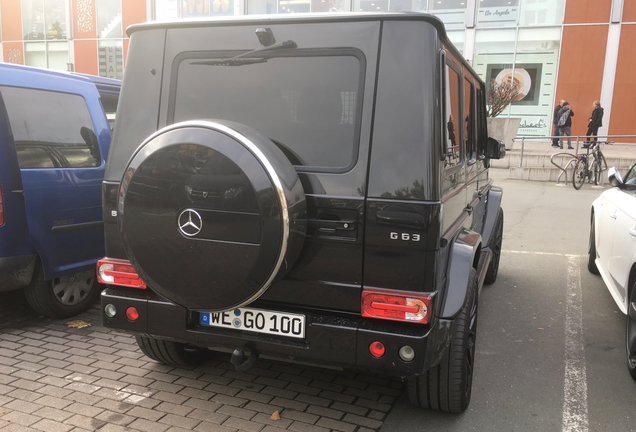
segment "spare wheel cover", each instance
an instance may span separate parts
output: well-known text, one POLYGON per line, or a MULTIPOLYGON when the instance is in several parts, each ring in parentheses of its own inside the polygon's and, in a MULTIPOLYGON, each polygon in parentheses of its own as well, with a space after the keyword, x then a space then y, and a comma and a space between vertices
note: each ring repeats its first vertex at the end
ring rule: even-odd
POLYGON ((277 276, 292 266, 300 251, 306 231, 306 205, 301 183, 292 165, 272 141, 246 126, 221 120, 184 122, 169 126, 155 133, 142 144, 130 160, 121 184, 121 195, 118 205, 119 227, 123 245, 133 266, 150 288, 173 302, 191 309, 217 311, 243 306, 261 296, 277 276))

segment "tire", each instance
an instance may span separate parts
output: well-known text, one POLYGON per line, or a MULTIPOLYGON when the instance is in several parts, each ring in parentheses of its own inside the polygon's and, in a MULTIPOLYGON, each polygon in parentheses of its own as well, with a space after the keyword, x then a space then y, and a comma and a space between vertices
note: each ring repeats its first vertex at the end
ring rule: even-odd
POLYGON ((504 213, 502 208, 499 208, 496 218, 494 228, 488 245, 493 254, 492 259, 488 267, 484 282, 487 284, 491 284, 495 282, 497 278, 501 254, 503 234, 504 213))
POLYGON ((583 159, 578 159, 575 163, 573 174, 573 186, 575 190, 579 190, 587 178, 587 162, 583 159))
POLYGON ((450 344, 443 356, 441 362, 421 375, 408 378, 408 390, 411 403, 423 408, 452 413, 462 413, 470 404, 474 366, 478 303, 477 298, 477 270, 471 269, 468 294, 463 308, 452 324, 452 331, 450 344))
POLYGON ((88 309, 95 300, 101 290, 96 277, 95 270, 91 270, 63 276, 45 281, 42 263, 38 262, 30 285, 25 288, 25 295, 31 307, 40 314, 53 318, 67 318, 78 314, 88 309))
POLYGON ((588 271, 594 274, 598 275, 599 271, 595 262, 596 257, 595 236, 595 228, 594 215, 592 215, 588 252, 588 256, 587 265, 588 271))
POLYGON ((626 342, 627 364, 630 375, 636 382, 636 283, 634 283, 631 288, 629 295, 629 299, 626 320, 626 342))
POLYGON ((595 159, 592 163, 588 174, 590 183, 594 185, 596 185, 600 184, 601 168, 600 162, 595 159))
POLYGON ((177 123, 166 127, 150 137, 131 158, 125 171, 128 177, 121 184, 121 198, 118 203, 119 224, 123 247, 134 268, 149 288, 180 306, 212 312, 237 308, 249 304, 265 293, 272 283, 286 274, 295 264, 304 243, 307 226, 306 202, 303 187, 296 171, 286 156, 272 141, 245 125, 220 120, 177 123), (185 162, 161 169, 161 184, 148 182, 158 159, 169 159, 177 155, 185 162))
POLYGON ((205 351, 199 348, 189 346, 183 343, 141 336, 137 336, 136 341, 141 351, 148 357, 158 362, 169 365, 179 367, 194 367, 200 365, 205 359, 205 351))

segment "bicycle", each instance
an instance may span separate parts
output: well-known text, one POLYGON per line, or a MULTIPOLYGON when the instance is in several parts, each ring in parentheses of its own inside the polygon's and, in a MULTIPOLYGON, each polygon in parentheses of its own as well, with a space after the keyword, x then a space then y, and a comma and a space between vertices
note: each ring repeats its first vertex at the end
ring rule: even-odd
POLYGON ((600 183, 602 171, 607 170, 607 164, 600 147, 605 144, 612 144, 615 142, 609 141, 605 141, 603 142, 593 142, 587 145, 583 143, 583 147, 587 149, 586 154, 575 155, 574 169, 573 174, 573 187, 578 191, 586 180, 590 183, 597 185, 600 183))

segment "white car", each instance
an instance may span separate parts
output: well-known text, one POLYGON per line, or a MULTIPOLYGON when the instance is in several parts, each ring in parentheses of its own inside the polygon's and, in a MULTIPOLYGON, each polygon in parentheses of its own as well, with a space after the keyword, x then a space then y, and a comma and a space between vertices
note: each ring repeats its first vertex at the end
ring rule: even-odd
POLYGON ((590 238, 588 252, 588 270, 595 274, 600 274, 621 311, 627 316, 626 333, 627 363, 632 378, 636 381, 636 164, 629 169, 624 181, 616 168, 611 168, 608 172, 609 182, 613 187, 603 193, 593 202, 591 219, 590 238))

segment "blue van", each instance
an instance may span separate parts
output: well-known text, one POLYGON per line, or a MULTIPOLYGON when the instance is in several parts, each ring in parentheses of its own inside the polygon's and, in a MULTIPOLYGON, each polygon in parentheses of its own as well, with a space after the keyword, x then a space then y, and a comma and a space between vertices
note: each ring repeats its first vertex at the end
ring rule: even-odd
POLYGON ((28 302, 40 314, 58 318, 72 316, 88 308, 100 290, 95 275, 95 263, 104 253, 101 189, 121 83, 117 80, 78 74, 73 74, 0 63, 0 291, 24 289, 28 302))

